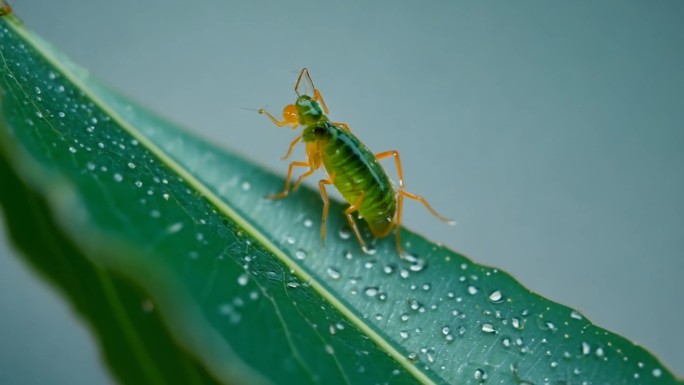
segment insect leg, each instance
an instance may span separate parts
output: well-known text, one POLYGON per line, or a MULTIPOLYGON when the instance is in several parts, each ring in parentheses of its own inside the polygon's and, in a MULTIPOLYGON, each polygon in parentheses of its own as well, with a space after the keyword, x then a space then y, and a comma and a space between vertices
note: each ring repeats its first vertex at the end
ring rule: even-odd
POLYGON ((397 213, 395 221, 397 228, 395 233, 396 235, 396 241, 397 249, 401 256, 402 250, 400 242, 400 228, 403 210, 403 197, 404 197, 421 202, 432 214, 441 220, 451 225, 455 224, 455 221, 449 219, 436 212, 426 200, 421 196, 410 193, 404 190, 405 187, 403 179, 403 169, 402 171, 400 156, 398 152, 399 151, 391 150, 374 155, 378 160, 390 157, 394 157, 398 176, 399 186, 397 208, 397 213))
POLYGON ((366 193, 362 192, 355 202, 348 207, 344 212, 348 222, 350 226, 354 232, 363 250, 366 252, 367 248, 366 244, 361 235, 357 225, 353 218, 352 213, 358 210, 363 200, 365 194, 366 193))
POLYGON ((325 114, 329 114, 329 110, 325 102, 324 101, 320 92, 318 89, 314 88, 314 99, 318 101, 321 105, 323 109, 325 114))
POLYGON ((268 195, 267 198, 272 200, 279 199, 286 197, 289 193, 290 189, 290 182, 294 167, 310 167, 310 163, 302 161, 297 161, 299 162, 294 162, 290 163, 284 189, 282 192, 274 194, 268 195))
POLYGON ((280 159, 285 160, 290 156, 290 155, 297 143, 302 139, 302 135, 299 135, 293 140, 289 146, 287 153, 280 159))
POLYGON ((319 102, 324 110, 325 114, 329 114, 329 110, 326 105, 319 90, 315 87, 313 83, 307 68, 303 68, 301 72, 295 85, 295 91, 298 96, 300 95, 299 88, 300 82, 301 84, 302 78, 306 80, 313 91, 314 95, 312 95, 313 99, 319 102))
POLYGON ((319 168, 321 164, 321 155, 317 147, 309 148, 307 152, 309 170, 298 178, 292 189, 293 191, 297 190, 303 179, 313 174, 315 170, 319 168))
POLYGON ((329 207, 329 201, 325 185, 330 185, 333 183, 331 179, 323 179, 319 181, 319 188, 323 202, 324 202, 322 217, 321 232, 320 230, 321 235, 321 239, 324 240, 326 233, 326 223, 328 215, 329 207))
MULTIPOLYGON (((390 157, 394 157, 399 181, 399 192, 400 196, 404 196, 410 199, 419 201, 435 216, 441 220, 450 224, 455 224, 455 222, 443 216, 434 210, 428 202, 421 196, 408 192, 404 190, 405 187, 403 179, 403 171, 401 165, 400 156, 397 151, 392 150, 380 153, 375 155, 378 160, 390 157)), ((402 217, 399 214, 398 216, 397 225, 402 217)), ((401 203, 399 206, 398 213, 401 213, 401 203)))

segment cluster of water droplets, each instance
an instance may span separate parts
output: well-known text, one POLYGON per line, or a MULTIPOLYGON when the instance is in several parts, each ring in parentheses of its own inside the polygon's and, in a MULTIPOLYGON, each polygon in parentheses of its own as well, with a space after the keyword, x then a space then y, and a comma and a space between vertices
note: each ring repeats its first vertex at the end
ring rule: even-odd
MULTIPOLYGON (((465 374, 476 383, 485 383, 501 377, 501 363, 490 362, 484 352, 502 349, 501 361, 509 364, 508 375, 518 383, 528 381, 521 377, 525 356, 542 353, 535 361, 549 368, 547 383, 591 383, 582 368, 582 359, 606 364, 612 360, 632 361, 612 345, 597 345, 581 337, 571 323, 576 322, 586 325, 586 321, 578 312, 572 311, 557 320, 544 317, 542 312, 531 313, 524 304, 515 303, 504 289, 488 287, 487 278, 498 273, 495 269, 484 269, 462 262, 454 267, 457 259, 442 249, 434 249, 424 256, 408 255, 403 258, 387 258, 394 253, 377 253, 392 248, 390 241, 379 246, 371 241, 364 251, 358 247, 353 232, 344 225, 330 232, 346 247, 326 256, 326 247, 315 250, 298 244, 297 237, 306 235, 299 229, 283 235, 282 244, 292 249, 294 260, 326 279, 325 285, 340 292, 358 314, 383 338, 396 342, 409 361, 444 378, 465 374), (450 262, 449 270, 454 276, 431 274, 431 262, 438 259, 450 262), (574 349, 557 350, 563 340, 576 341, 574 349), (475 347, 467 341, 472 340, 485 342, 485 346, 475 347), (458 362, 457 357, 468 357, 469 362, 458 362)), ((204 255, 219 261, 228 253, 209 249, 215 236, 207 225, 216 223, 217 214, 188 187, 183 179, 171 172, 135 138, 125 133, 81 93, 68 87, 59 73, 49 71, 46 83, 31 88, 35 112, 23 118, 25 123, 48 138, 54 160, 67 159, 80 166, 80 177, 90 177, 106 186, 105 181, 132 187, 124 190, 128 200, 125 210, 140 210, 152 221, 163 221, 164 234, 150 234, 149 239, 160 244, 166 239, 183 236, 196 246, 186 252, 187 259, 201 263, 204 255), (182 216, 171 206, 183 203, 185 211, 190 207, 193 215, 182 216), (130 201, 139 203, 131 209, 130 201)), ((252 266, 256 256, 244 256, 243 271, 233 279, 236 290, 216 306, 217 314, 236 326, 242 322, 250 303, 257 304, 264 299, 264 291, 255 278, 283 282, 288 291, 310 286, 289 271, 285 273, 272 269, 257 269, 252 266)), ((635 361, 633 379, 660 378, 664 369, 642 361, 635 361)), ((307 237, 317 238, 320 223, 310 218, 302 218, 301 223, 307 237)), ((347 329, 342 319, 329 321, 326 334, 334 338, 347 329)), ((234 183, 242 193, 253 190, 252 182, 243 178, 235 178, 234 183)), ((141 308, 146 312, 154 311, 154 302, 144 301, 141 308)), ((336 354, 333 345, 327 342, 322 350, 331 355, 336 354)))

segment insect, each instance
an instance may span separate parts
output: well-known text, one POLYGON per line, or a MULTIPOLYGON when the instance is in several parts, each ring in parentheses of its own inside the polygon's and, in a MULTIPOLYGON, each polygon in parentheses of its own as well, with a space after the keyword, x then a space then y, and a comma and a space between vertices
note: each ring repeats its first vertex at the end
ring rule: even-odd
POLYGON ((404 197, 419 201, 434 215, 441 220, 450 224, 454 222, 436 212, 423 197, 411 193, 405 190, 403 175, 399 153, 393 150, 374 154, 353 134, 347 124, 331 121, 327 115, 329 111, 319 91, 314 86, 307 68, 302 68, 294 88, 297 95, 295 103, 284 106, 281 122, 264 109, 257 110, 260 114, 264 114, 278 126, 302 127, 302 132, 291 142, 283 160, 288 159, 297 144, 301 141, 305 143, 306 160, 290 162, 283 192, 268 196, 272 199, 284 198, 292 191, 296 190, 304 179, 310 176, 320 167, 324 167, 329 177, 318 182, 320 193, 324 203, 321 228, 321 239, 325 238, 329 204, 327 186, 333 185, 350 205, 344 212, 350 226, 364 251, 369 251, 352 214, 356 212, 358 216, 366 221, 374 238, 385 238, 396 227, 395 236, 396 248, 400 256, 405 255, 401 245, 399 228, 401 224, 404 197), (398 190, 378 161, 386 158, 394 158, 398 175, 398 190), (295 167, 308 168, 291 186, 291 179, 295 167), (301 92, 300 87, 306 87, 306 92, 301 92))

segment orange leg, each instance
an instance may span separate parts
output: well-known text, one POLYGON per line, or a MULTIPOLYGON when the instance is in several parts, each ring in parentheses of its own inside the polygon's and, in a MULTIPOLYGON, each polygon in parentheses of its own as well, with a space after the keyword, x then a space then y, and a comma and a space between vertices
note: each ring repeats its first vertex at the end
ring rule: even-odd
POLYGON ((307 68, 303 68, 301 72, 295 85, 295 91, 297 95, 300 95, 299 88, 300 82, 301 84, 302 78, 306 80, 313 91, 314 95, 310 95, 314 98, 313 99, 319 102, 324 110, 325 114, 329 114, 329 111, 325 103, 319 90, 315 88, 307 68))
POLYGON ((320 92, 318 89, 314 88, 314 99, 320 102, 325 114, 329 114, 329 110, 325 102, 324 101, 320 92))
POLYGON ((326 225, 329 209, 329 200, 325 186, 326 185, 331 185, 333 182, 329 179, 323 179, 319 181, 319 188, 323 202, 324 202, 321 229, 320 233, 323 242, 326 234, 326 225))
POLYGON ((285 160, 290 156, 290 155, 297 143, 302 139, 302 135, 299 135, 293 140, 289 146, 287 153, 280 159, 285 160))
POLYGON ((421 196, 414 194, 408 192, 403 189, 400 194, 410 199, 419 201, 421 203, 435 216, 444 222, 450 225, 456 224, 456 222, 442 215, 435 211, 427 201, 421 196))
POLYGON ((309 170, 300 176, 295 183, 292 189, 292 191, 296 191, 299 187, 299 186, 305 178, 311 175, 316 171, 317 167, 313 165, 309 165, 311 166, 309 170))
MULTIPOLYGON (((267 198, 272 200, 279 199, 286 197, 289 193, 290 189, 291 178, 293 171, 294 167, 311 167, 309 162, 298 161, 300 162, 294 162, 290 163, 284 189, 282 192, 266 196, 267 198)), ((309 175, 313 172, 309 169, 309 175)), ((299 178, 302 179, 302 177, 299 178)))
POLYGON ((397 214, 395 220, 396 229, 395 234, 396 247, 400 255, 403 255, 403 250, 401 246, 400 235, 400 228, 403 211, 403 199, 404 197, 421 202, 432 214, 441 220, 451 225, 455 224, 455 222, 447 218, 436 212, 426 200, 421 196, 410 193, 404 190, 405 187, 403 177, 403 171, 401 165, 400 155, 397 151, 393 150, 380 153, 375 155, 378 160, 390 157, 394 157, 399 181, 399 186, 397 208, 397 214))
POLYGON ((361 235, 355 220, 352 215, 352 213, 358 210, 363 200, 365 194, 362 192, 355 202, 348 207, 344 212, 348 222, 350 226, 354 232, 363 250, 367 252, 367 246, 361 235))

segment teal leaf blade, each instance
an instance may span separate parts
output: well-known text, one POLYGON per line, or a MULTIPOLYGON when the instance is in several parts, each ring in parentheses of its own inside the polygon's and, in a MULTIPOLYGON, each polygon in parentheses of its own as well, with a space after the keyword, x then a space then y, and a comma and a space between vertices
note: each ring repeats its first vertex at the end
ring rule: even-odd
MULTIPOLYGON (((379 383, 464 383, 681 383, 649 353, 623 338, 596 327, 578 313, 533 294, 505 273, 475 264, 471 260, 403 229, 403 236, 415 258, 404 262, 398 258, 390 239, 376 242, 374 255, 363 254, 338 214, 330 216, 325 244, 319 238, 321 202, 317 192, 304 189, 282 201, 270 202, 262 197, 283 187, 282 178, 168 123, 104 87, 23 28, 1 22, 3 150, 24 182, 44 197, 58 222, 85 260, 144 289, 178 345, 221 382, 254 383, 379 383)), ((145 358, 154 355, 155 342, 139 334, 141 378, 156 378, 145 358)), ((343 206, 335 202, 330 213, 339 213, 343 206)))

